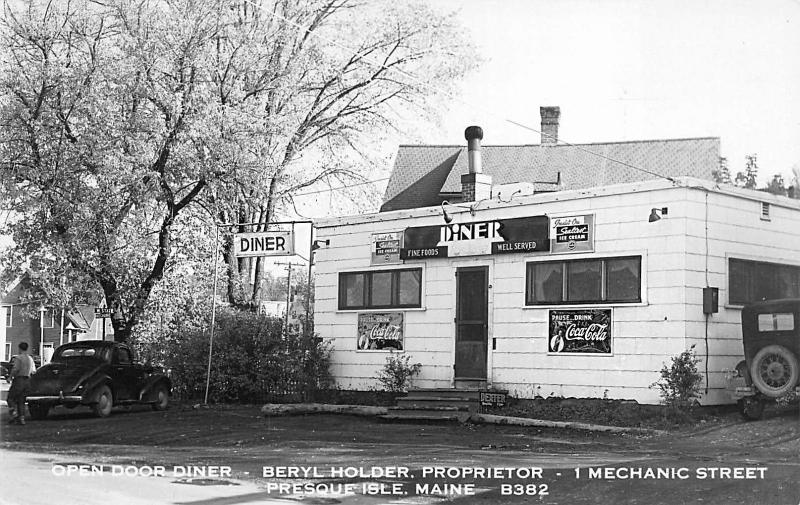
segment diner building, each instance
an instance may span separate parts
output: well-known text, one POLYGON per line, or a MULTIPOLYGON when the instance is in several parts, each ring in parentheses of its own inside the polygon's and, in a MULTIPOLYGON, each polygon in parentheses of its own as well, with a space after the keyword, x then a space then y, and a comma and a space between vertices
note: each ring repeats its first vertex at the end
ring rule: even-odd
POLYGON ((376 377, 390 353, 401 353, 422 366, 414 387, 499 389, 521 398, 558 396, 624 399, 657 404, 659 371, 684 349, 694 349, 703 378, 702 404, 729 403, 725 376, 743 357, 740 323, 741 306, 755 300, 800 296, 800 200, 714 183, 711 176, 719 158, 719 139, 705 138, 575 145, 557 143, 559 108, 542 107, 542 143, 528 146, 481 146, 482 132, 477 126, 466 129, 467 146, 401 146, 381 212, 316 221, 315 331, 332 346, 332 371, 339 387, 364 390, 379 386, 376 377))

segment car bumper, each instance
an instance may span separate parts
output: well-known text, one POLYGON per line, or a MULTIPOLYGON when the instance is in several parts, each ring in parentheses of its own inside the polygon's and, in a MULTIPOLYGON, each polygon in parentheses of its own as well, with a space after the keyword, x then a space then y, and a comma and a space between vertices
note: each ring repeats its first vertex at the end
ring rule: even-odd
POLYGON ((27 396, 27 400, 35 402, 39 401, 50 402, 78 402, 82 401, 83 397, 79 395, 49 395, 45 396, 27 396))

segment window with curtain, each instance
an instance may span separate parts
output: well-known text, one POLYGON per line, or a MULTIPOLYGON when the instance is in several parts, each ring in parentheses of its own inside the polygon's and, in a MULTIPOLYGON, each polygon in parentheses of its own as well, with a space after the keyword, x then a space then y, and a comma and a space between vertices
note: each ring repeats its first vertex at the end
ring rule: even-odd
POLYGON ((347 272, 339 274, 339 310, 398 308, 421 308, 421 285, 422 268, 410 269, 381 270, 358 272, 347 272))

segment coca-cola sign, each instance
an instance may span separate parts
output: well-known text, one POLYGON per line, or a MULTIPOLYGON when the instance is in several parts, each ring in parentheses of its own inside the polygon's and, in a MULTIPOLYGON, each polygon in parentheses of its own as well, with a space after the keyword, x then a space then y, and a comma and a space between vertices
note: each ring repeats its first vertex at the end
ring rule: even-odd
POLYGON ((575 354, 579 353, 612 355, 612 322, 612 309, 577 309, 573 310, 549 310, 549 327, 548 352, 555 354, 575 354))
POLYGON ((357 350, 403 350, 404 339, 403 328, 403 312, 391 312, 389 313, 358 313, 358 331, 357 350))

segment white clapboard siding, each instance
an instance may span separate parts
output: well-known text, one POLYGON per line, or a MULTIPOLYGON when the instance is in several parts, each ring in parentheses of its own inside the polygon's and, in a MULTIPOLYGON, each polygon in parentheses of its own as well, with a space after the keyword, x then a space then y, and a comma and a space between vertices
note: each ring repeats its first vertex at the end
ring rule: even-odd
POLYGON ((388 351, 356 351, 358 311, 338 311, 338 280, 340 272, 418 266, 423 270, 422 308, 372 312, 404 312, 404 352, 424 366, 413 384, 418 387, 449 387, 453 386, 455 280, 455 268, 476 265, 489 266, 489 383, 519 397, 564 396, 631 399, 652 404, 659 402, 658 391, 651 386, 672 357, 693 345, 709 391, 700 399, 703 404, 729 403, 724 374, 743 358, 740 323, 741 307, 728 304, 728 263, 729 257, 800 265, 800 202, 767 194, 718 185, 686 177, 676 182, 658 181, 519 197, 507 203, 483 201, 473 218, 461 208, 452 208, 457 223, 542 215, 553 217, 594 214, 594 253, 564 254, 539 253, 478 256, 407 261, 404 265, 370 266, 372 233, 397 232, 409 227, 443 225, 441 210, 437 207, 328 219, 317 223, 316 236, 331 243, 316 252, 315 330, 334 347, 332 372, 341 388, 362 389, 377 387, 376 373, 383 367, 388 351), (571 308, 612 308, 612 356, 548 355, 549 311, 570 306, 525 306, 526 262, 632 255, 642 257, 642 302, 633 304, 595 304, 571 308), (707 286, 719 287, 719 313, 704 315, 702 289, 707 286), (668 213, 657 222, 649 223, 650 209, 668 207, 668 213), (770 220, 761 219, 761 202, 770 203, 770 220))

